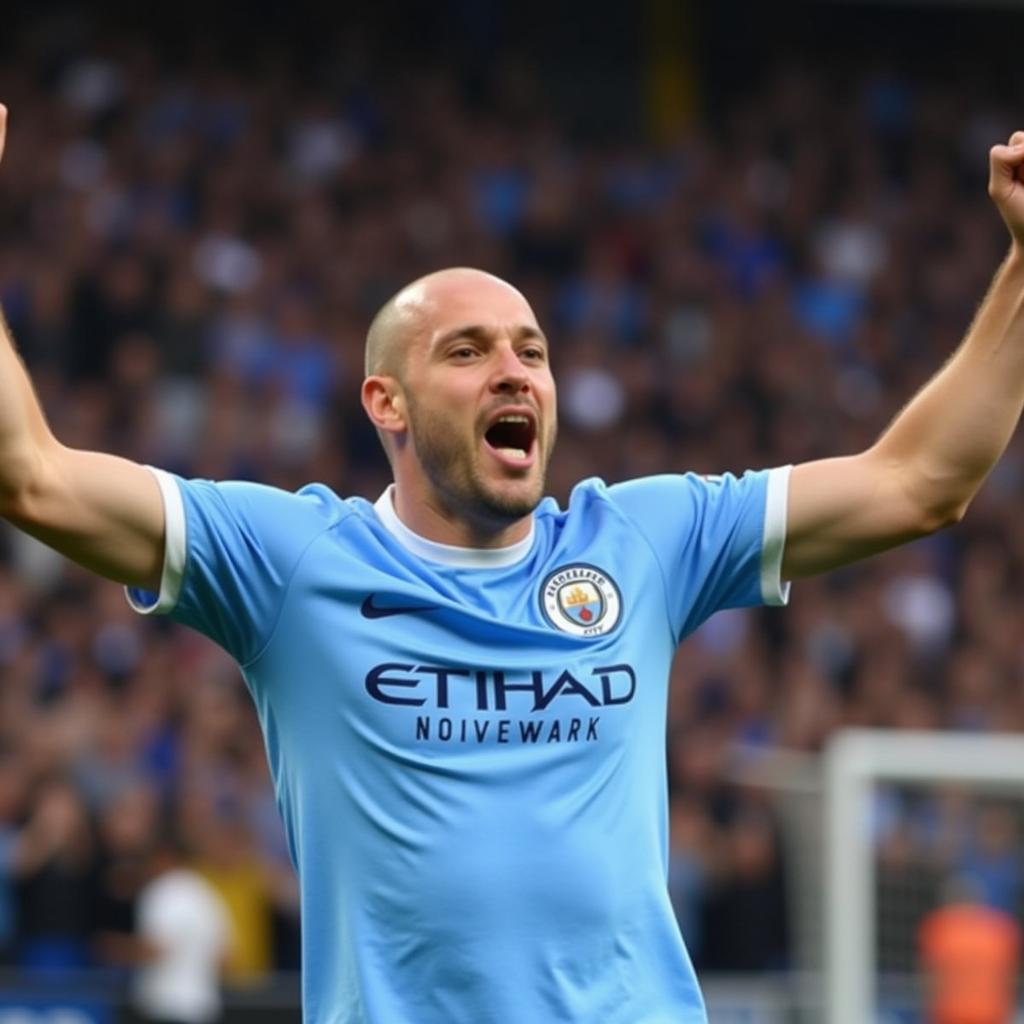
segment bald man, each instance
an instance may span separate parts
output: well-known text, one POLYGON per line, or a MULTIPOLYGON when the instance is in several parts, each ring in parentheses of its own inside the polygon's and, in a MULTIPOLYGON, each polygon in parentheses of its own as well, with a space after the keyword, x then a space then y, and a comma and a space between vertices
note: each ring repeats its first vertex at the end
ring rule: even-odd
POLYGON ((1024 158, 1024 132, 991 151, 991 193, 1012 234, 1011 251, 960 348, 871 448, 857 455, 732 477, 663 476, 608 486, 594 479, 579 484, 565 510, 541 495, 556 431, 556 398, 545 337, 526 299, 508 283, 470 268, 441 271, 411 284, 387 303, 370 327, 362 399, 393 467, 394 482, 374 504, 314 485, 293 494, 253 484, 188 481, 111 456, 67 449, 52 436, 8 336, 0 340, 0 514, 81 564, 126 585, 135 609, 166 614, 211 636, 238 660, 255 702, 302 892, 304 1019, 319 1024, 704 1024, 706 1011, 667 897, 665 735, 668 668, 679 641, 719 608, 786 601, 787 579, 815 574, 957 522, 1011 436, 1024 402, 1024 199, 1018 177, 1024 158))

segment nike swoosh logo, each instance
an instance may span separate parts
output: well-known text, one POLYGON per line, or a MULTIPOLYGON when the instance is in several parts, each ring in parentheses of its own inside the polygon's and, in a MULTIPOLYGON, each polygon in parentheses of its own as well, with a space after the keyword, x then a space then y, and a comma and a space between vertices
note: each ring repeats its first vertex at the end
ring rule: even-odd
POLYGON ((381 606, 374 603, 375 594, 370 594, 363 601, 360 610, 362 615, 369 619, 378 619, 397 615, 421 613, 436 610, 438 606, 434 605, 391 605, 381 606))

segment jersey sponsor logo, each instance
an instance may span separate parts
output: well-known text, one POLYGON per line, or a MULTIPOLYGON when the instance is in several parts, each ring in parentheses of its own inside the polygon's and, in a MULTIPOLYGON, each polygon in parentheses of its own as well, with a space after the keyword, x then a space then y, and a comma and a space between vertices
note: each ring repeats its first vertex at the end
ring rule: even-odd
POLYGON ((594 637, 606 634, 616 627, 621 617, 622 605, 620 592, 614 580, 600 568, 584 563, 574 563, 562 567, 549 574, 541 585, 539 596, 542 610, 547 621, 558 630, 578 637, 594 637))
POLYGON ((380 605, 375 602, 377 594, 371 593, 364 600, 360 608, 361 614, 368 619, 378 619, 397 615, 421 613, 436 610, 438 606, 434 605, 380 605))
POLYGON ((556 700, 577 702, 578 706, 605 707, 630 703, 635 695, 637 682, 634 669, 626 663, 593 668, 588 675, 575 675, 567 667, 560 670, 533 670, 474 669, 440 665, 417 665, 389 662, 374 666, 365 677, 366 692, 380 703, 396 706, 448 708, 455 706, 469 707, 476 711, 507 711, 513 705, 530 712, 546 711, 556 700))
POLYGON ((601 716, 593 711, 630 704, 636 695, 637 680, 634 668, 625 663, 595 667, 586 672, 579 669, 483 669, 447 665, 388 662, 374 666, 365 676, 365 692, 382 705, 417 709, 414 741, 484 745, 570 743, 598 742, 601 716), (476 712, 478 717, 466 717, 466 713, 476 712))

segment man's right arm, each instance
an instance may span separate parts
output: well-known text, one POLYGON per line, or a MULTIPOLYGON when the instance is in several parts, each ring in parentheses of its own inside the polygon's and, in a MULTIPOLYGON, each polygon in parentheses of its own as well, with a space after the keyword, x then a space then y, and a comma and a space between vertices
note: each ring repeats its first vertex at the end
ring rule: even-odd
POLYGON ((106 454, 74 450, 61 444, 50 431, 26 371, 16 353, 8 327, 0 317, 0 516, 83 566, 117 582, 159 592, 164 544, 164 508, 159 486, 153 473, 132 461, 106 454))

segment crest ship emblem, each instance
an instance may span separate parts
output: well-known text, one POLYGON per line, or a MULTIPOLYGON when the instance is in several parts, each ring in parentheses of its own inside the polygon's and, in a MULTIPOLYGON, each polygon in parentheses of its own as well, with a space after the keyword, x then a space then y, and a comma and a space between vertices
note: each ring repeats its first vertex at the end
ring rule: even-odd
POLYGON ((616 626, 621 616, 621 600, 618 587, 608 574, 594 566, 583 563, 575 563, 560 568, 549 575, 542 584, 539 597, 544 614, 550 624, 561 631, 577 636, 588 637, 606 634, 616 626))

